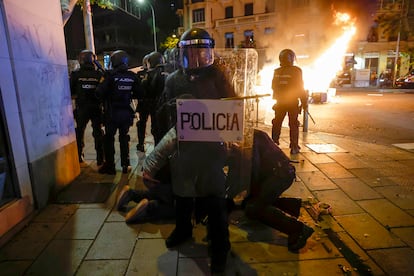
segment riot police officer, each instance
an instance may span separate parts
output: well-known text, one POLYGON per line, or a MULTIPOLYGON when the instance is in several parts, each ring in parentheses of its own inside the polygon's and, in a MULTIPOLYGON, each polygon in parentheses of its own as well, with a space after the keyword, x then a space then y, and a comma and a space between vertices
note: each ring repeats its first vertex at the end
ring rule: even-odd
POLYGON ((299 125, 298 116, 301 112, 302 109, 306 111, 308 107, 308 96, 305 90, 302 75, 302 70, 293 64, 296 58, 295 53, 290 49, 284 49, 279 53, 280 67, 274 70, 273 81, 272 79, 273 98, 277 101, 273 108, 275 112, 275 117, 272 121, 272 138, 275 143, 279 145, 279 141, 282 124, 286 114, 288 114, 290 135, 290 149, 291 154, 296 154, 300 152, 299 139, 299 125))
MULTIPOLYGON (((207 230, 210 243, 211 261, 211 272, 219 273, 224 271, 228 252, 230 248, 225 192, 225 176, 223 170, 227 156, 227 149, 223 143, 215 142, 176 141, 178 152, 170 158, 173 191, 176 202, 176 227, 166 240, 166 247, 171 248, 177 246, 192 237, 192 213, 195 206, 204 208, 208 216, 207 230)), ((184 32, 179 43, 181 68, 173 72, 167 77, 162 97, 162 102, 167 103, 179 97, 186 95, 198 99, 217 99, 236 96, 233 88, 221 70, 214 64, 214 41, 205 29, 193 28, 184 32)), ((164 137, 159 145, 163 143, 164 137)), ((174 119, 174 114, 170 115, 174 119)))
POLYGON ((159 137, 159 133, 157 129, 157 120, 156 115, 157 105, 164 88, 165 78, 168 74, 164 72, 164 67, 165 63, 164 58, 160 52, 152 52, 146 56, 146 65, 147 71, 141 83, 144 93, 144 97, 138 101, 137 111, 139 114, 139 119, 137 123, 137 131, 138 141, 137 150, 144 152, 144 144, 147 122, 149 117, 151 117, 151 132, 154 138, 155 145, 159 142, 162 137, 159 137))
POLYGON ((88 50, 82 50, 78 57, 80 68, 72 72, 70 78, 70 85, 72 98, 75 99, 76 107, 75 106, 76 135, 79 159, 79 162, 83 162, 84 133, 88 122, 91 121, 93 132, 94 141, 96 153, 96 160, 98 166, 102 165, 104 160, 103 140, 102 119, 102 103, 96 96, 95 91, 103 74, 96 69, 94 64, 96 57, 92 51, 88 50))
POLYGON ((116 132, 119 131, 119 139, 121 160, 122 172, 126 173, 130 170, 129 149, 129 141, 130 139, 128 134, 130 126, 132 126, 135 113, 135 108, 131 106, 133 99, 137 99, 142 93, 139 84, 139 80, 136 74, 128 70, 128 66, 129 58, 126 52, 122 50, 117 50, 111 54, 110 60, 111 64, 111 69, 105 75, 97 89, 98 96, 104 100, 105 135, 104 138, 105 162, 103 166, 99 169, 99 173, 112 174, 116 174, 114 159, 115 149, 114 145, 116 132))

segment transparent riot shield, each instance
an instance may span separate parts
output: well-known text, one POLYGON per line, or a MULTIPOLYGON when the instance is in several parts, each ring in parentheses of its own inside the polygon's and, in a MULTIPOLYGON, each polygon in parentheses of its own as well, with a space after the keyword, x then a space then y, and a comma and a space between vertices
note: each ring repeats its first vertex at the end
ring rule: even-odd
POLYGON ((254 90, 256 83, 258 64, 258 55, 256 49, 215 49, 215 60, 225 72, 228 79, 232 84, 238 97, 226 99, 229 100, 237 99, 244 102, 244 122, 243 141, 229 143, 229 151, 228 166, 225 168, 227 172, 227 196, 234 199, 237 205, 244 197, 248 195, 250 187, 252 162, 253 135, 254 129, 257 125, 257 96, 254 90))

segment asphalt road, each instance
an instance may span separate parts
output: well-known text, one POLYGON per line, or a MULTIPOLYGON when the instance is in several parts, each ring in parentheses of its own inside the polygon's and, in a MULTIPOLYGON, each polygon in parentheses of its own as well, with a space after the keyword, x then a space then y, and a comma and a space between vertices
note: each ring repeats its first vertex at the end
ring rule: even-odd
POLYGON ((388 90, 385 93, 378 90, 350 90, 338 91, 332 101, 321 104, 309 104, 309 111, 316 123, 315 125, 309 118, 308 130, 312 131, 323 132, 347 136, 362 141, 385 145, 399 143, 414 143, 414 91, 388 90))

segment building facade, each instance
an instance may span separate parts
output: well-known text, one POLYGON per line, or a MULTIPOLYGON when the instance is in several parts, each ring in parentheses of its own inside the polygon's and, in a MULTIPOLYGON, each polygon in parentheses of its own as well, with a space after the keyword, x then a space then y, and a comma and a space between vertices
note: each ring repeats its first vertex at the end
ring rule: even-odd
POLYGON ((61 8, 58 0, 27 1, 23 0, 2 0, 0 4, 0 145, 0 245, 9 239, 15 232, 20 230, 36 211, 44 207, 57 191, 64 187, 80 174, 80 168, 78 160, 72 106, 70 93, 61 8))
POLYGON ((198 27, 206 29, 213 37, 218 48, 255 48, 259 54, 259 69, 267 63, 276 64, 279 51, 284 48, 290 48, 294 49, 302 66, 310 63, 322 53, 335 39, 340 27, 333 24, 333 12, 344 10, 356 18, 358 31, 350 44, 346 56, 338 56, 338 60, 342 58, 344 70, 347 66, 346 61, 351 56, 354 61, 351 69, 369 69, 372 73, 379 74, 383 71, 388 70, 394 71, 396 61, 399 65, 397 75, 403 74, 407 72, 412 62, 410 51, 414 46, 413 33, 398 41, 385 33, 383 27, 377 27, 378 38, 375 42, 369 39, 370 28, 378 14, 389 12, 389 3, 394 4, 392 12, 397 12, 407 21, 409 26, 413 26, 412 22, 414 5, 412 1, 394 0, 380 0, 369 6, 358 6, 358 1, 346 1, 334 0, 330 1, 312 0, 294 0, 290 1, 278 0, 266 0, 262 1, 246 0, 223 0, 219 1, 205 0, 184 0, 183 7, 183 31, 192 27, 198 27), (397 50, 400 58, 396 60, 397 50), (398 5, 398 1, 404 5, 398 5))

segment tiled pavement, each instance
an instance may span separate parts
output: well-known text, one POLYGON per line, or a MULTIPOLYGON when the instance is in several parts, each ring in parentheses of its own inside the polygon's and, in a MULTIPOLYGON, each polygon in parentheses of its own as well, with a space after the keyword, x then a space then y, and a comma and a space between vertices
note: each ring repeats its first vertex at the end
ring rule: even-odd
MULTIPOLYGON (((304 201, 300 219, 313 227, 315 232, 298 255, 287 251, 285 235, 270 228, 244 218, 242 213, 232 213, 230 231, 232 248, 225 275, 370 275, 358 268, 358 264, 367 265, 373 275, 414 275, 414 151, 391 146, 384 146, 356 141, 339 136, 309 132, 301 134, 302 153, 295 157, 298 179, 285 194, 286 196, 301 197, 304 201), (318 201, 331 205, 331 214, 321 216, 319 220, 313 218, 315 205, 318 201), (311 145, 325 149, 319 154, 305 145, 311 145)), ((93 145, 89 139, 86 146, 87 163, 83 166, 80 178, 118 183, 117 187, 105 204, 50 204, 36 216, 28 226, 0 250, 0 275, 209 275, 204 226, 196 225, 193 242, 188 242, 177 250, 168 250, 163 242, 175 226, 172 221, 159 221, 152 223, 128 225, 124 222, 124 214, 114 210, 117 193, 126 183, 134 187, 141 187, 140 165, 145 155, 136 153, 136 130, 134 126, 131 130, 131 162, 134 170, 129 174, 121 174, 118 160, 118 173, 114 176, 97 175, 93 145)), ((288 152, 288 130, 284 127, 281 148, 288 152)), ((147 152, 151 150, 151 139, 147 144, 147 152)))

